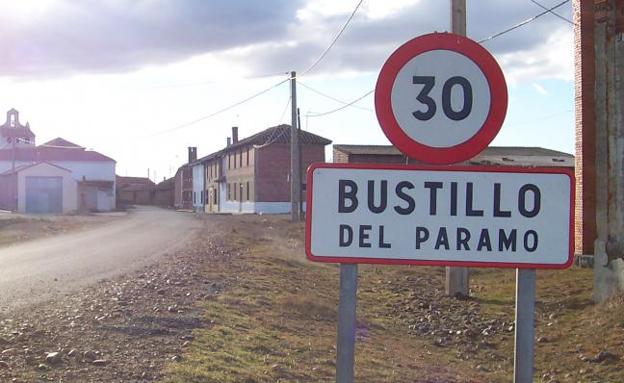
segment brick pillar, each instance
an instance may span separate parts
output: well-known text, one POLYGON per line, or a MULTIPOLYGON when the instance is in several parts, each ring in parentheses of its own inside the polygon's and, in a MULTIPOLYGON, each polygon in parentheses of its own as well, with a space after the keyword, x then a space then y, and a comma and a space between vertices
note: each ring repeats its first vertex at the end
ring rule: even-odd
POLYGON ((593 43, 594 17, 594 1, 574 0, 573 4, 574 20, 576 24, 574 28, 575 58, 575 145, 576 197, 575 226, 575 253, 593 254, 593 247, 596 236, 595 190, 596 186, 595 152, 596 142, 596 136, 594 94, 594 47, 593 43))

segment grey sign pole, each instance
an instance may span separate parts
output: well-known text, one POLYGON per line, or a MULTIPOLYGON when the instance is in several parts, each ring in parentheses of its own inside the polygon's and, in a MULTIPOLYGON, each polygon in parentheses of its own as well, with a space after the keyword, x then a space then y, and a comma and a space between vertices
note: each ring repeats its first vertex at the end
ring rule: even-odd
POLYGON ((336 383, 353 383, 354 379, 354 357, 355 341, 356 319, 357 268, 357 264, 340 264, 340 283, 338 313, 337 348, 336 373, 336 383))
POLYGON ((517 269, 515 328, 515 344, 514 367, 514 383, 533 383, 534 363, 535 314, 536 274, 534 269, 517 269))

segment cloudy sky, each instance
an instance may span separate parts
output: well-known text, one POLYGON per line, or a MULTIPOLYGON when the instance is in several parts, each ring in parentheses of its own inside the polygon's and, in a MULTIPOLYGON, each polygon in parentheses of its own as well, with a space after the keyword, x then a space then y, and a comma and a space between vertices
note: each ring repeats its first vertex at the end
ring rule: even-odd
MULTIPOLYGON (((329 45, 359 1, 355 0, 97 0, 1 0, 0 32, 0 109, 18 108, 22 122, 29 121, 39 144, 59 136, 115 158, 119 175, 146 175, 149 167, 152 178, 170 176, 186 158, 186 146, 197 146, 200 157, 223 147, 232 126, 239 126, 241 138, 282 122, 290 123, 288 83, 272 87, 287 78, 286 71, 299 71, 298 104, 301 110, 303 128, 339 143, 387 144, 374 114, 372 94, 351 107, 322 116, 313 117, 344 105, 312 90, 348 103, 373 89, 381 65, 396 48, 409 39, 425 33, 449 30, 449 0, 365 0, 343 35, 312 71, 305 72, 329 45), (209 118, 202 118, 272 86, 269 91, 237 107, 209 118)), ((509 89, 509 107, 506 121, 494 145, 540 146, 573 153, 573 32, 571 24, 548 13, 525 26, 482 44, 496 57, 504 71, 509 89)), ((529 0, 468 0, 468 36, 479 41, 540 13, 543 9, 529 0)), ((555 12, 571 20, 571 6, 569 1, 555 12)), ((549 8, 562 0, 538 0, 549 8)))

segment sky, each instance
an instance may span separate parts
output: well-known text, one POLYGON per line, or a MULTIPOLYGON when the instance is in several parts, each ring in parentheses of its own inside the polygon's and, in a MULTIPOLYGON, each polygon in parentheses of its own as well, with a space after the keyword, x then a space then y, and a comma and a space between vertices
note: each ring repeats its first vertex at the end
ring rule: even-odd
MULTIPOLYGON (((107 0, 0 0, 2 11, 0 15, 0 110, 19 109, 21 123, 29 122, 39 145, 58 136, 116 159, 118 175, 147 176, 159 181, 175 174, 176 169, 187 160, 187 146, 197 146, 200 158, 224 147, 232 126, 238 126, 241 139, 279 123, 290 123, 288 72, 298 71, 297 98, 303 129, 333 140, 333 144, 388 144, 374 113, 373 94, 334 113, 324 114, 345 105, 317 92, 348 103, 374 89, 381 66, 397 47, 419 35, 450 30, 450 0, 365 0, 341 36, 311 71, 307 69, 320 58, 356 7, 358 0, 107 0), (204 118, 266 89, 270 89, 247 102, 211 117, 204 118)), ((573 25, 548 13, 530 23, 482 44, 498 60, 507 81, 509 102, 505 123, 492 145, 509 146, 537 146, 574 153, 573 69, 573 25)), ((530 0, 467 0, 467 37, 480 41, 544 11, 530 0)), ((572 19, 571 1, 555 10, 560 16, 572 19)), ((538 0, 544 6, 553 7, 562 0, 538 0)))

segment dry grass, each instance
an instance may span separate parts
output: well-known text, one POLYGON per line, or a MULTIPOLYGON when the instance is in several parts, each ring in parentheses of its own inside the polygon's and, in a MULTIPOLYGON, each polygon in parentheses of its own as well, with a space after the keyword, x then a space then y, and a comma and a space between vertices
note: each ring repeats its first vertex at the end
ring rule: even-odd
MULTIPOLYGON (((207 231, 216 232, 230 256, 215 259, 207 273, 215 279, 227 280, 228 289, 205 305, 206 318, 212 325, 195 332, 196 337, 181 362, 168 365, 166 382, 329 382, 334 380, 335 345, 338 268, 334 265, 311 264, 303 256, 303 226, 288 223, 285 217, 237 217, 207 217, 207 231)), ((406 317, 397 314, 396 308, 411 295, 418 294, 412 282, 418 276, 443 280, 444 271, 440 268, 361 266, 359 271, 358 324, 356 355, 356 382, 510 382, 513 369, 513 333, 501 333, 488 340, 488 348, 470 354, 460 353, 452 347, 438 347, 429 339, 408 334, 406 317)), ((593 357, 597 352, 606 350, 624 358, 624 307, 621 299, 599 306, 590 305, 591 270, 573 268, 565 271, 538 272, 537 335, 545 341, 536 345, 536 382, 556 380, 560 382, 624 382, 623 364, 620 360, 598 363, 580 360, 579 355, 593 357)), ((515 279, 513 270, 475 270, 471 278, 472 300, 465 304, 478 305, 481 316, 513 319, 515 279)), ((440 288, 426 285, 419 288, 440 288)))

